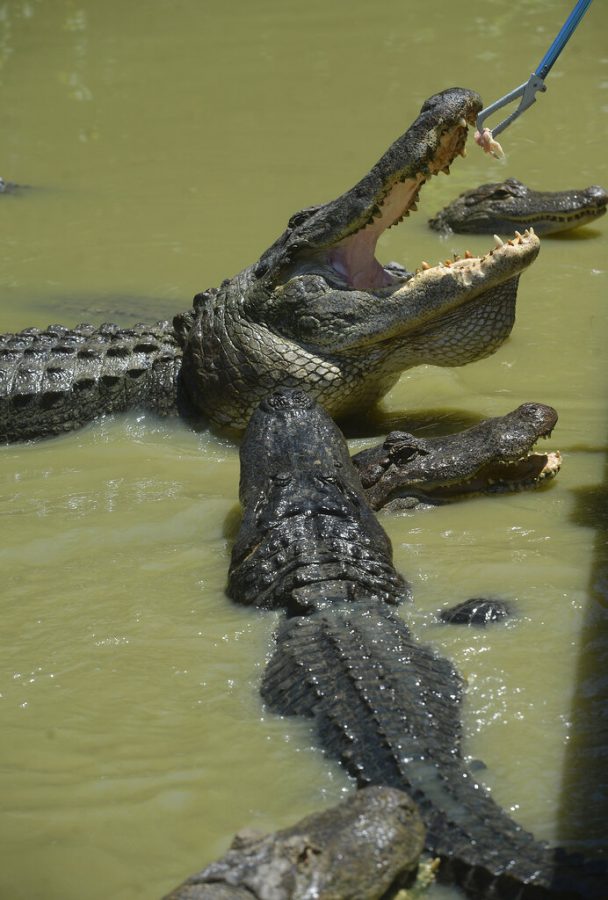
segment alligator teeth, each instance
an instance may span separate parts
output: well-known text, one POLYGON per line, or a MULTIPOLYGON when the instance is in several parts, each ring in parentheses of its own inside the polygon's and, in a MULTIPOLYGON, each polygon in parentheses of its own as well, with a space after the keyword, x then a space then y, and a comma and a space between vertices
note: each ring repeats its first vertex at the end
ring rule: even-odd
POLYGON ((497 247, 503 246, 504 243, 502 239, 497 235, 493 235, 497 247))
POLYGON ((452 260, 448 259, 445 259, 443 265, 449 267, 450 267, 452 263, 452 260))
POLYGON ((515 236, 517 240, 518 244, 522 242, 522 235, 516 229, 515 234, 515 236))
POLYGON ((460 150, 459 153, 461 157, 465 158, 467 155, 467 151, 466 147, 463 146, 460 150))
POLYGON ((470 259, 473 258, 473 255, 471 251, 469 250, 465 250, 465 254, 464 255, 466 259, 470 259))
POLYGON ((527 228, 527 233, 530 235, 534 235, 535 233, 534 229, 531 225, 528 230, 527 228))
POLYGON ((415 200, 410 204, 409 209, 409 210, 413 211, 417 211, 418 209, 418 207, 416 202, 415 200))
POLYGON ((421 266, 422 270, 426 270, 431 268, 431 266, 428 262, 424 261, 422 261, 421 266))
POLYGON ((448 165, 444 166, 441 171, 446 174, 450 174, 450 166, 448 165))
POLYGON ((467 123, 464 117, 462 116, 459 118, 458 125, 461 127, 465 128, 467 127, 467 123))

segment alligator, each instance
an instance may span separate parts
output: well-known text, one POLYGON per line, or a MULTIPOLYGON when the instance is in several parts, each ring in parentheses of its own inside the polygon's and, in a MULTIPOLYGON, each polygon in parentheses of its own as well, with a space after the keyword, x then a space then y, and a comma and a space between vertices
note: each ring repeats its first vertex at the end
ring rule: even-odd
POLYGON ((365 490, 367 500, 374 510, 385 508, 394 510, 412 507, 418 503, 437 504, 473 494, 495 494, 541 486, 557 474, 562 463, 559 452, 533 452, 534 445, 541 438, 549 438, 557 421, 557 413, 552 407, 538 403, 525 403, 504 416, 487 419, 461 432, 430 438, 416 437, 407 432, 395 431, 390 433, 382 444, 355 454, 352 459, 365 490))
POLYGON ((424 828, 415 804, 403 791, 383 787, 371 787, 352 794, 336 806, 308 816, 295 825, 269 835, 238 833, 225 855, 188 879, 166 896, 165 900, 305 900, 309 898, 320 900, 386 900, 415 879, 424 841, 424 828))
POLYGON ((255 263, 221 285, 196 295, 192 309, 166 322, 124 330, 115 326, 33 329, 0 338, 0 441, 17 441, 63 433, 92 420, 97 414, 121 411, 137 406, 163 414, 203 415, 217 425, 243 429, 260 399, 277 385, 306 388, 332 415, 340 418, 380 399, 407 368, 424 363, 457 367, 492 354, 508 336, 513 326, 519 276, 537 256, 540 240, 529 230, 477 257, 469 253, 431 268, 426 263, 414 274, 393 263, 382 266, 373 255, 380 234, 415 210, 421 186, 434 175, 447 171, 455 156, 464 155, 468 127, 473 123, 482 103, 477 93, 456 87, 435 95, 425 102, 417 119, 354 187, 331 202, 301 210, 290 218, 287 229, 255 263))
POLYGON ((602 187, 595 185, 579 190, 574 189, 554 192, 533 190, 511 176, 502 182, 484 184, 463 193, 429 220, 430 227, 444 233, 512 233, 513 229, 532 228, 539 234, 545 235, 568 231, 593 222, 605 214, 608 201, 608 192, 602 187))
POLYGON ((285 716, 298 715, 311 719, 325 754, 339 760, 360 786, 383 785, 406 791, 416 801, 426 828, 426 850, 440 861, 438 878, 458 883, 472 898, 606 897, 607 871, 603 862, 586 861, 538 842, 500 808, 467 767, 461 752, 460 706, 464 682, 452 664, 414 636, 395 608, 411 595, 407 584, 393 566, 391 542, 367 503, 342 434, 328 414, 304 390, 283 389, 264 399, 251 418, 241 446, 240 500, 244 513, 232 552, 227 591, 234 601, 263 608, 284 609, 287 615, 275 636, 276 646, 263 675, 260 694, 271 711, 285 716))

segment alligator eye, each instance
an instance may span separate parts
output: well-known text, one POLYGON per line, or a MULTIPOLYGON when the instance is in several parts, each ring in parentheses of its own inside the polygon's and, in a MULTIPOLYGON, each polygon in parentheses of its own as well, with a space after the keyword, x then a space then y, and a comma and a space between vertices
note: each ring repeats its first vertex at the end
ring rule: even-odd
POLYGON ((322 474, 318 476, 319 481, 324 484, 337 484, 337 480, 334 476, 322 474))
POLYGON ((512 192, 504 188, 500 188, 493 192, 490 196, 494 199, 504 199, 508 198, 512 196, 512 192))
POLYGON ((291 473, 287 472, 278 472, 273 478, 274 482, 279 485, 287 485, 292 481, 293 477, 291 473))

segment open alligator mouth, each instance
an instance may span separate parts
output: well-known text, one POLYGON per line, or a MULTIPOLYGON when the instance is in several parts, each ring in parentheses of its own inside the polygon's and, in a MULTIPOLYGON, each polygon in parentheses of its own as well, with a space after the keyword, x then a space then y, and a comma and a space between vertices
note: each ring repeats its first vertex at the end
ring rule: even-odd
MULTIPOLYGON (((469 127, 475 125, 477 115, 482 105, 480 95, 466 89, 454 88, 431 97, 423 106, 420 114, 410 128, 393 143, 360 181, 333 201, 299 211, 290 219, 287 230, 261 257, 253 273, 258 277, 268 276, 273 287, 284 284, 298 275, 321 274, 333 288, 361 291, 384 297, 403 286, 413 275, 396 264, 382 265, 375 256, 378 239, 385 231, 416 211, 421 188, 429 179, 442 173, 448 174, 455 157, 467 155, 465 148, 469 127)), ((501 254, 503 261, 500 283, 517 274, 533 260, 538 248, 537 238, 532 231, 525 236, 528 254, 508 243, 501 254)), ((449 267, 454 272, 457 264, 459 280, 466 287, 466 272, 481 268, 499 269, 488 262, 494 251, 478 258, 468 252, 463 260, 450 260, 440 266, 442 278, 449 267)), ((434 268, 422 263, 422 284, 429 278, 423 273, 434 268)))
MULTIPOLYGON (((376 258, 375 253, 378 240, 387 229, 396 225, 418 209, 420 190, 427 180, 442 173, 449 174, 451 164, 457 156, 466 156, 466 143, 469 125, 474 124, 474 116, 468 113, 442 129, 436 139, 434 148, 417 167, 415 161, 402 168, 394 170, 380 188, 350 222, 348 233, 320 251, 316 257, 351 288, 385 295, 387 289, 391 292, 410 279, 412 274, 393 264, 385 267, 376 258)), ((420 280, 421 285, 436 276, 436 269, 445 283, 446 269, 451 269, 456 280, 461 282, 462 287, 469 287, 468 276, 475 282, 481 272, 501 271, 500 280, 489 279, 495 283, 504 282, 507 273, 514 278, 532 261, 538 251, 538 240, 532 227, 522 235, 516 231, 513 238, 505 242, 496 237, 496 246, 483 256, 476 256, 467 250, 462 258, 455 256, 434 267, 424 260, 415 273, 431 272, 420 280), (499 259, 491 260, 500 248, 500 266, 499 259)), ((483 285, 483 292, 493 285, 483 285)))
POLYGON ((327 254, 327 263, 347 281, 352 288, 369 291, 401 282, 401 278, 382 266, 375 257, 377 241, 386 230, 400 222, 418 209, 418 202, 421 188, 430 177, 437 176, 441 172, 449 174, 451 164, 457 155, 466 156, 465 146, 468 132, 468 124, 475 124, 461 116, 455 124, 447 128, 440 137, 433 157, 411 176, 397 170, 390 181, 353 223, 353 232, 334 244, 327 254), (364 217, 364 225, 359 224, 364 217))
POLYGON ((516 492, 537 488, 557 475, 561 467, 561 456, 558 450, 545 453, 532 451, 514 460, 496 462, 480 468, 471 478, 452 483, 426 485, 420 493, 437 500, 446 500, 459 498, 466 494, 490 494, 516 492))

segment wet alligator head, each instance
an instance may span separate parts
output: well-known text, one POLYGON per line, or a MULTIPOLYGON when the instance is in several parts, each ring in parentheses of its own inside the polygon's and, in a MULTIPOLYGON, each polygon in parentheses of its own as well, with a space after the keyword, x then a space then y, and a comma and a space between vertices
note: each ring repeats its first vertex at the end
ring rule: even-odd
POLYGON ((369 501, 374 509, 408 507, 411 499, 429 503, 442 503, 468 495, 512 492, 540 486, 555 476, 561 467, 560 452, 535 450, 535 445, 541 439, 550 437, 558 417, 553 407, 538 403, 525 403, 506 415, 485 420, 462 432, 431 438, 416 437, 405 432, 391 432, 381 446, 362 451, 353 457, 369 501))
POLYGON ((508 336, 513 326, 518 277, 538 254, 539 242, 533 232, 527 232, 477 258, 470 254, 432 267, 424 263, 414 275, 393 264, 382 266, 374 254, 380 235, 415 210, 420 189, 431 176, 447 171, 456 156, 463 155, 467 132, 482 104, 478 94, 456 87, 428 99, 414 123, 384 154, 361 181, 334 201, 295 213, 281 237, 254 264, 216 290, 208 291, 194 300, 199 312, 185 344, 184 380, 196 405, 215 422, 243 429, 259 401, 279 385, 305 388, 334 416, 340 417, 376 401, 395 383, 403 370, 424 363, 446 366, 462 365, 492 354, 508 336))
POLYGON ((608 192, 599 186, 593 185, 585 189, 551 192, 533 190, 514 178, 507 178, 504 182, 483 184, 462 194, 428 221, 431 228, 446 233, 511 233, 515 229, 533 228, 538 234, 549 234, 570 230, 593 222, 605 214, 608 202, 608 192))
POLYGON ((227 593, 238 602, 263 608, 282 607, 298 615, 343 601, 355 601, 363 597, 396 604, 408 594, 405 582, 393 569, 391 542, 371 510, 353 466, 343 436, 336 425, 308 394, 296 389, 279 389, 262 402, 251 418, 240 451, 241 466, 240 499, 245 514, 232 552, 227 593))

